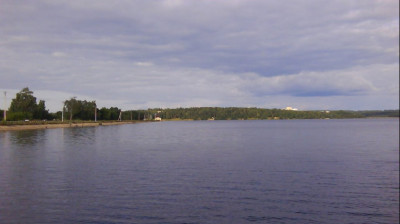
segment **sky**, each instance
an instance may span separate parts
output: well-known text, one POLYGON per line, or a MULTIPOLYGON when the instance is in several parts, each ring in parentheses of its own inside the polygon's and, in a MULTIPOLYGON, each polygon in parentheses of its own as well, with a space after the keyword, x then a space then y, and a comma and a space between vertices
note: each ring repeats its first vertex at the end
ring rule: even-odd
POLYGON ((199 107, 241 107, 284 108, 289 106, 303 110, 378 110, 399 108, 399 0, 300 0, 292 1, 238 0, 98 0, 37 0, 33 1, 11 0, 0 0, 0 108, 8 107, 15 94, 25 87, 29 87, 37 98, 46 102, 46 108, 53 112, 62 110, 63 101, 75 96, 81 100, 95 100, 99 108, 115 106, 125 110, 155 108, 199 107), (4 101, 4 90, 8 95, 4 101))

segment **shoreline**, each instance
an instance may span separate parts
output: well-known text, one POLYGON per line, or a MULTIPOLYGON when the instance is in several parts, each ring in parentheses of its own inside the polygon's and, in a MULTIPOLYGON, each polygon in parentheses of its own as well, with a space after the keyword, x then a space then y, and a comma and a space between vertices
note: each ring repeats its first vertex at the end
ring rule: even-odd
MULTIPOLYGON (((50 123, 46 124, 26 124, 4 125, 0 125, 0 132, 5 131, 13 131, 34 130, 44 129, 67 128, 76 128, 89 127, 104 126, 117 125, 132 124, 146 122, 150 121, 135 121, 108 121, 92 122, 62 123, 54 124, 50 123)), ((369 117, 365 118, 340 118, 338 119, 332 118, 328 120, 355 119, 382 119, 399 118, 397 117, 369 117)), ((193 119, 165 119, 160 122, 177 121, 198 121, 193 119)), ((315 120, 313 119, 287 119, 290 120, 315 120)), ((249 120, 263 120, 261 119, 246 119, 249 120)), ((317 120, 325 120, 323 119, 314 119, 317 120)), ((272 119, 264 119, 267 120, 274 120, 272 119)), ((281 120, 286 120, 284 119, 278 119, 281 120)), ((153 120, 149 122, 154 122, 153 120)), ((203 120, 206 121, 208 120, 203 120)), ((228 121, 230 120, 225 120, 228 121)))
POLYGON ((79 123, 73 123, 53 124, 38 124, 18 125, 0 125, 0 132, 3 131, 10 131, 31 130, 45 129, 66 128, 75 128, 86 127, 105 126, 116 125, 131 124, 138 123, 138 121, 122 121, 120 122, 99 122, 83 123, 85 122, 79 123))

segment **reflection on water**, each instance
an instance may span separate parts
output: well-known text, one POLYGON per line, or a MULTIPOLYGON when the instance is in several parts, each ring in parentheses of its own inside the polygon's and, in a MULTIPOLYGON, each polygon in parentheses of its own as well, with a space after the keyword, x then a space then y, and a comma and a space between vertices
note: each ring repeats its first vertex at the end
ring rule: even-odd
POLYGON ((398 119, 367 120, 260 121, 166 122, 116 126, 38 130, 32 131, 0 132, 0 223, 254 223, 399 223, 398 119))
POLYGON ((9 134, 9 138, 12 144, 14 144, 24 146, 31 146, 39 143, 44 141, 44 135, 45 131, 43 130, 28 130, 24 131, 11 131, 6 133, 9 134))
POLYGON ((63 143, 69 145, 80 145, 82 144, 87 145, 91 145, 95 144, 97 127, 88 127, 86 128, 69 128, 63 129, 63 143))

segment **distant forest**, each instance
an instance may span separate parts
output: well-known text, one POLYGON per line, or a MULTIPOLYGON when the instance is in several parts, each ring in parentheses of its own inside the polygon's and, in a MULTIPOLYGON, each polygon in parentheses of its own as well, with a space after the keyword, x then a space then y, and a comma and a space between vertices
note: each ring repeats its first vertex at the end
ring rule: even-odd
MULTIPOLYGON (((399 117, 399 110, 380 110, 358 111, 339 110, 329 111, 301 111, 278 109, 250 108, 232 107, 199 107, 168 109, 156 108, 144 110, 133 110, 123 111, 117 107, 105 108, 107 107, 98 108, 95 101, 78 100, 74 97, 64 101, 63 111, 59 111, 55 113, 50 113, 45 107, 45 103, 42 99, 37 103, 32 91, 26 87, 20 91, 12 101, 10 107, 7 112, 7 121, 40 120, 62 120, 62 115, 65 122, 66 121, 80 120, 85 121, 92 121, 96 118, 98 121, 115 120, 152 120, 158 117, 164 120, 246 120, 277 119, 331 119, 354 118, 383 117, 399 117)), ((2 110, 0 110, 0 120, 4 119, 2 110)))
POLYGON ((356 118, 379 117, 399 117, 399 110, 353 111, 338 110, 332 111, 300 111, 277 109, 251 108, 231 107, 224 108, 220 107, 194 107, 191 108, 163 109, 159 108, 137 111, 127 111, 123 112, 123 119, 129 119, 132 112, 134 118, 136 116, 141 119, 152 119, 157 116, 163 119, 182 119, 205 120, 213 119, 218 120, 250 120, 273 119, 327 119, 356 118))

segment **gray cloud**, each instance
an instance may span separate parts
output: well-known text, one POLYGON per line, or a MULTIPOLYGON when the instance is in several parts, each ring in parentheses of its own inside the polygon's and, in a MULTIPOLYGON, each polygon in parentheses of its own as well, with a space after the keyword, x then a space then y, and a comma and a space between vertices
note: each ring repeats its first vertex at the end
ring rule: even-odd
MULTIPOLYGON (((154 106, 265 106, 284 105, 288 102, 303 102, 297 107, 314 108, 312 103, 321 105, 320 97, 328 101, 341 99, 339 103, 331 102, 332 108, 339 107, 346 109, 398 107, 398 90, 399 6, 397 1, 317 1, 305 0, 292 3, 273 1, 249 1, 245 0, 223 1, 160 0, 156 1, 44 1, 29 2, 3 1, 0 11, 0 89, 19 89, 28 85, 32 90, 60 92, 59 96, 72 95, 90 96, 107 105, 117 102, 123 109, 154 106), (356 98, 360 103, 373 99, 369 104, 357 105, 352 101, 356 98)), ((50 100, 56 109, 56 100, 53 96, 50 100)))

